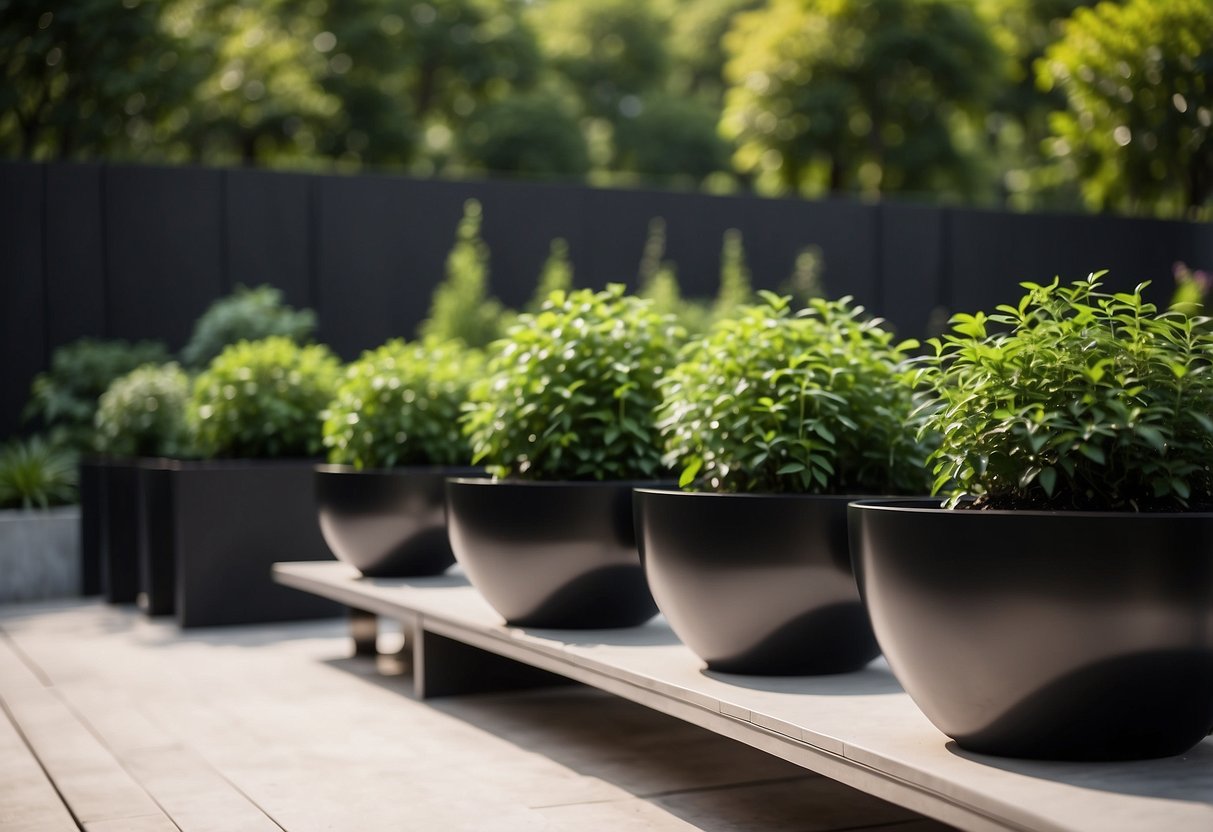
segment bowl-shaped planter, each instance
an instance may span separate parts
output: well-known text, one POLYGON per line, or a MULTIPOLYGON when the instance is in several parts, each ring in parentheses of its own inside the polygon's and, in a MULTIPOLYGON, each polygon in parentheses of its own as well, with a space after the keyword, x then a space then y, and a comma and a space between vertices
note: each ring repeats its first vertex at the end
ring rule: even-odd
POLYGON ((851 569, 847 535, 847 497, 791 494, 720 494, 637 489, 635 495, 638 537, 646 575, 657 604, 679 638, 715 671, 778 675, 839 673, 858 670, 879 654, 851 569))
POLYGON ((972 751, 1018 757, 1095 760, 1161 757, 1185 752, 1213 730, 1213 513, 1149 514, 1090 512, 987 511, 938 508, 938 501, 860 501, 849 507, 852 550, 857 578, 879 642, 895 675, 928 718, 961 746, 972 751))
POLYGON ((476 476, 476 470, 468 468, 414 467, 361 471, 347 465, 317 465, 315 471, 316 498, 320 529, 326 542, 338 559, 350 564, 367 577, 399 577, 434 575, 445 571, 454 561, 446 529, 445 480, 451 476, 476 476))
POLYGON ((483 597, 512 625, 549 628, 588 629, 636 626, 650 619, 657 611, 639 559, 632 516, 632 483, 602 482, 535 482, 456 478, 447 481, 448 530, 455 557, 483 597))

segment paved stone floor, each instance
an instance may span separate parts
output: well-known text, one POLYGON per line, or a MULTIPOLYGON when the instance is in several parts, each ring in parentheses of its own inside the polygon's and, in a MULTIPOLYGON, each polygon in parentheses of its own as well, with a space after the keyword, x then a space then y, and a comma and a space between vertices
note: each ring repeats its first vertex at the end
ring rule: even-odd
POLYGON ((804 832, 832 830, 926 832, 944 827, 726 739, 614 697, 581 686, 416 702, 409 681, 384 660, 352 659, 341 621, 184 631, 165 621, 149 621, 132 610, 89 601, 0 605, 0 830, 267 830, 372 830, 644 832, 804 832))

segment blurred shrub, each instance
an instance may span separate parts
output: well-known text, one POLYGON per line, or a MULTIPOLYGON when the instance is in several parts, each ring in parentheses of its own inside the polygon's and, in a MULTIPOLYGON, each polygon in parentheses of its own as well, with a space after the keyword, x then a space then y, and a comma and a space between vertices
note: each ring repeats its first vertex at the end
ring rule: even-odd
POLYGON ((497 339, 503 330, 503 309, 500 303, 488 296, 489 250, 480 236, 482 212, 479 201, 469 199, 464 206, 464 214, 457 228, 455 243, 447 258, 445 277, 434 290, 429 315, 418 328, 422 340, 445 341, 457 338, 470 347, 480 348, 497 339))
POLYGON ((76 501, 77 470, 73 454, 36 437, 24 442, 13 442, 0 449, 0 508, 48 508, 52 506, 71 504, 76 501))
POLYGON ((230 295, 215 301, 196 322, 192 336, 181 352, 181 360, 187 367, 200 368, 205 366, 228 346, 242 340, 257 340, 273 336, 285 336, 301 344, 310 339, 316 326, 315 314, 310 310, 296 310, 283 304, 281 291, 267 284, 253 289, 240 286, 230 295))
POLYGON ((176 362, 160 365, 145 365, 115 380, 101 397, 96 416, 96 449, 107 454, 124 457, 185 456, 189 450, 189 440, 185 412, 190 393, 190 378, 176 362))

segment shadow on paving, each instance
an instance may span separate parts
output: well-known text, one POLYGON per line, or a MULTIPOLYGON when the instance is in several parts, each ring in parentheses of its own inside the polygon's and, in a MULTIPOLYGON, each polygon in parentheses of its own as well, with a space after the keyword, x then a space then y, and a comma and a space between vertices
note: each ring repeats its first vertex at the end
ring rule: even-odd
MULTIPOLYGON (((426 706, 493 735, 517 747, 542 756, 579 775, 603 781, 707 832, 795 832, 895 827, 915 820, 914 832, 949 828, 752 748, 610 694, 574 682, 567 686, 530 691, 427 699, 426 706)), ((328 660, 328 665, 405 698, 415 700, 411 675, 401 670, 392 657, 379 656, 378 660, 355 658, 328 660)))

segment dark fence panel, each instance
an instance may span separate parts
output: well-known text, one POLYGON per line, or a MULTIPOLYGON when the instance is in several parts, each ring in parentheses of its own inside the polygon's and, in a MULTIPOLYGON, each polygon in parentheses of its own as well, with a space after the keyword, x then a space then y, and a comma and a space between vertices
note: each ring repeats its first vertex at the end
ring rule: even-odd
POLYGON ((888 204, 879 208, 880 237, 878 270, 881 276, 881 300, 875 307, 895 324, 900 334, 914 338, 928 333, 937 323, 942 314, 947 288, 946 276, 943 270, 943 248, 941 244, 945 230, 945 214, 936 208, 896 204, 888 204))
POLYGON ((222 219, 226 245, 223 275, 224 291, 229 291, 237 285, 252 287, 269 282, 280 288, 287 303, 297 307, 313 307, 311 233, 313 181, 311 177, 251 170, 223 171, 222 219))
POLYGON ((1165 304, 1172 289, 1171 266, 1180 259, 1199 269, 1213 267, 1213 225, 1093 216, 1011 214, 984 210, 833 200, 813 201, 524 183, 430 181, 394 176, 331 176, 240 170, 165 169, 118 166, 0 163, 0 346, 0 437, 15 431, 31 377, 48 363, 50 348, 84 335, 162 339, 179 348, 199 313, 237 283, 277 285, 291 304, 317 309, 321 337, 347 359, 392 337, 411 337, 427 310, 433 286, 441 279, 465 200, 476 197, 484 207, 482 234, 491 251, 491 291, 515 309, 530 299, 553 237, 567 239, 579 287, 624 282, 634 287, 650 220, 666 220, 666 259, 673 261, 686 296, 711 297, 717 292, 723 234, 728 228, 740 229, 755 287, 778 289, 790 278, 797 255, 811 245, 821 250, 823 287, 830 296, 850 294, 909 338, 937 332, 950 313, 985 308, 1017 298, 1021 280, 1077 279, 1096 269, 1110 268, 1109 285, 1126 289, 1147 278, 1155 282, 1151 299, 1165 304))
POLYGON ((188 337, 194 320, 226 288, 223 273, 225 238, 223 228, 222 171, 185 168, 170 169, 125 167, 108 168, 105 173, 105 225, 107 233, 108 333, 114 337, 163 340, 173 349, 180 348, 188 337))
POLYGON ((32 379, 47 363, 44 265, 44 167, 33 164, 0 165, 0 438, 16 432, 32 379))
POLYGON ((1080 279, 1093 271, 1110 270, 1104 280, 1106 287, 1128 291, 1144 280, 1153 281, 1150 297, 1157 303, 1166 304, 1173 286, 1172 268, 1175 261, 1201 262, 1201 248, 1213 234, 1211 226, 1153 220, 1095 216, 1028 215, 969 210, 950 209, 951 236, 947 269, 951 277, 950 307, 955 311, 971 311, 1013 301, 1020 295, 1019 281, 1048 282, 1058 275, 1064 283, 1080 279))
POLYGON ((47 306, 46 317, 48 344, 51 349, 83 336, 102 337, 106 335, 105 233, 102 209, 102 168, 98 165, 60 166, 46 166, 46 250, 45 273, 47 306))

